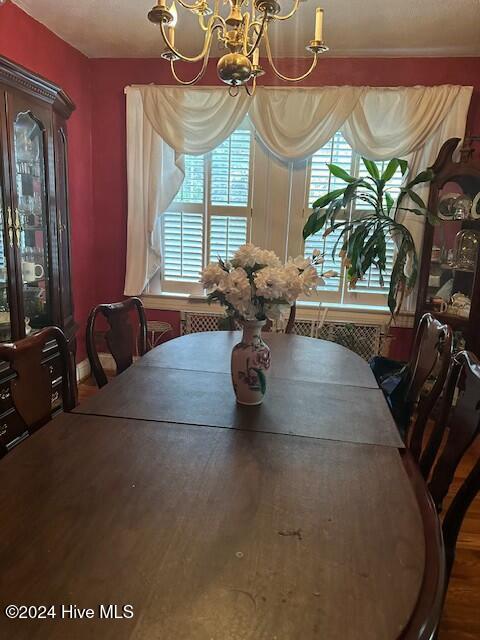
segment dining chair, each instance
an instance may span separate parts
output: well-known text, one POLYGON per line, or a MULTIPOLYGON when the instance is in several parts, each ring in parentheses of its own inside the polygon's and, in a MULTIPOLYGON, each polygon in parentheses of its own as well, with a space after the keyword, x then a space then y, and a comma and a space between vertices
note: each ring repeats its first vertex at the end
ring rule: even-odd
POLYGON ((453 333, 450 326, 442 323, 427 312, 421 319, 415 338, 409 365, 409 383, 405 394, 407 406, 413 408, 414 414, 407 427, 406 438, 407 444, 414 458, 419 461, 427 422, 444 388, 451 361, 452 351, 453 333), (425 385, 430 377, 434 379, 430 388, 425 391, 425 385))
POLYGON ((8 363, 13 373, 8 394, 16 412, 16 417, 10 421, 8 426, 5 425, 0 433, 0 456, 5 454, 25 438, 48 422, 52 416, 52 379, 53 375, 51 361, 45 362, 44 348, 48 342, 55 341, 60 352, 62 400, 63 411, 72 411, 76 404, 76 387, 73 360, 69 351, 66 338, 62 330, 52 325, 16 342, 0 344, 0 360, 8 363))
POLYGON ((439 321, 427 312, 421 319, 415 337, 409 361, 405 363, 380 356, 376 356, 369 362, 378 383, 384 394, 401 435, 405 438, 410 447, 415 458, 418 459, 426 423, 440 395, 445 382, 451 357, 452 341, 452 329, 439 321), (425 393, 426 382, 431 376, 434 380, 432 387, 425 393))
MULTIPOLYGON (((457 467, 480 433, 480 361, 475 355, 467 351, 462 351, 453 358, 446 387, 441 413, 420 461, 421 472, 429 478, 428 486, 438 512, 442 511, 444 501, 452 483, 457 467)), ((473 468, 456 493, 445 515, 443 522, 443 530, 447 564, 447 575, 449 575, 454 561, 457 537, 464 517, 471 503, 480 490, 480 461, 478 458, 473 468)))
POLYGON ((140 298, 132 297, 122 302, 106 304, 101 304, 92 309, 87 322, 86 337, 86 343, 87 353, 94 378, 99 388, 107 384, 108 380, 99 358, 95 340, 95 327, 98 316, 102 315, 110 327, 105 334, 106 344, 115 362, 117 375, 121 373, 132 365, 135 352, 135 341, 137 345, 137 354, 142 356, 148 351, 147 340, 147 323, 144 308, 140 298), (138 318, 139 330, 136 340, 130 317, 133 311, 138 318))
POLYGON ((472 353, 464 351, 452 358, 439 416, 417 465, 409 449, 405 449, 401 454, 408 475, 417 498, 425 533, 425 573, 415 612, 401 637, 405 640, 430 640, 438 638, 436 623, 440 618, 455 557, 457 539, 466 513, 480 490, 480 459, 474 457, 473 467, 454 494, 441 523, 435 513, 441 513, 457 469, 466 456, 475 451, 480 430, 480 361, 472 353), (426 480, 428 485, 429 493, 423 491, 426 480))
MULTIPOLYGON (((453 358, 450 367, 440 414, 425 448, 420 458, 420 469, 423 475, 428 481, 428 488, 438 513, 442 512, 445 499, 451 487, 457 468, 480 434, 480 360, 473 354, 467 351, 462 351, 453 358)), ((446 586, 450 575, 455 557, 456 543, 464 517, 480 489, 480 460, 478 456, 471 470, 456 492, 444 515, 442 526, 446 566, 446 586)))
MULTIPOLYGON (((292 334, 294 332, 294 328, 296 316, 296 304, 295 302, 291 305, 288 319, 286 325, 280 325, 281 329, 279 328, 278 333, 292 334)), ((275 326, 272 320, 268 319, 263 331, 270 332, 274 330, 275 326)))

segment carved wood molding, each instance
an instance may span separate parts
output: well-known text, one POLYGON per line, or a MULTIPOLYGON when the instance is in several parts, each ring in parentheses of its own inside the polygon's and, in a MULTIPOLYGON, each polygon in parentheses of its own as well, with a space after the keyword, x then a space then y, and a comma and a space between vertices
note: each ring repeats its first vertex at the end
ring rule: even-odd
POLYGON ((14 62, 0 55, 0 82, 1 82, 11 87, 20 89, 40 98, 50 103, 57 112, 61 113, 64 117, 68 118, 75 108, 75 105, 68 95, 59 87, 55 84, 35 74, 14 62))

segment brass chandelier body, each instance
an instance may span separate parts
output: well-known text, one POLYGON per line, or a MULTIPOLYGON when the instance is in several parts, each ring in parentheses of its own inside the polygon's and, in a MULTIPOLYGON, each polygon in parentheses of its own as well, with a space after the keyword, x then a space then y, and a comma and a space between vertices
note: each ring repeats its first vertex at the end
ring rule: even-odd
POLYGON ((322 38, 323 22, 323 9, 316 9, 315 35, 306 48, 314 57, 307 71, 299 77, 289 77, 281 74, 274 64, 269 38, 268 27, 271 22, 287 20, 297 12, 300 0, 293 0, 293 7, 289 13, 281 15, 281 8, 278 0, 223 0, 230 8, 228 17, 224 18, 220 13, 220 0, 213 0, 213 8, 209 5, 208 0, 196 0, 192 5, 182 0, 173 0, 171 6, 167 9, 166 0, 158 0, 158 4, 149 12, 148 19, 159 26, 166 47, 160 57, 170 61, 173 76, 181 84, 190 85, 200 80, 206 71, 215 31, 219 41, 228 52, 219 59, 217 66, 217 72, 220 79, 229 86, 232 95, 237 95, 239 86, 244 86, 250 95, 254 92, 257 77, 266 73, 260 64, 260 43, 264 42, 268 61, 276 75, 281 79, 292 82, 301 81, 313 71, 317 63, 318 55, 328 50, 322 38), (179 52, 175 45, 175 31, 177 20, 176 2, 197 15, 200 29, 204 32, 204 43, 201 51, 195 56, 186 56, 179 52), (200 70, 196 76, 190 80, 183 80, 178 77, 174 66, 177 60, 188 62, 202 62, 200 70), (247 85, 251 80, 251 88, 247 85))

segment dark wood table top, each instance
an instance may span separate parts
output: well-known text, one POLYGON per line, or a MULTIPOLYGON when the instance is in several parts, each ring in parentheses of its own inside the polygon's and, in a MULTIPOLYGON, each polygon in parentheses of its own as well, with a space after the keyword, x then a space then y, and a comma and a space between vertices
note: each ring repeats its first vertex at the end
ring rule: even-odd
POLYGON ((311 640, 393 640, 399 637, 414 609, 422 581, 425 557, 424 532, 415 497, 397 449, 264 433, 72 414, 61 415, 29 438, 0 461, 0 511, 4 515, 0 529, 0 637, 12 640, 239 640, 311 640), (57 605, 57 618, 38 621, 8 620, 3 613, 5 604, 57 605), (99 604, 133 605, 134 619, 110 621, 97 619, 99 604), (60 604, 95 609, 94 619, 70 620, 59 617, 60 604))
POLYGON ((253 407, 240 406, 236 402, 229 374, 135 365, 115 378, 98 394, 93 396, 77 407, 76 412, 99 415, 261 431, 390 446, 401 449, 403 444, 382 393, 379 389, 285 379, 272 377, 268 382, 266 395, 262 405, 253 407))
MULTIPOLYGON (((272 362, 269 376, 284 378, 291 380, 329 383, 378 389, 375 378, 370 368, 362 358, 346 348, 332 342, 299 336, 265 332, 261 335, 271 348, 272 362)), ((233 346, 240 341, 241 332, 216 331, 212 332, 193 333, 167 342, 152 350, 138 361, 138 366, 158 366, 162 367, 230 374, 230 359, 233 346)))

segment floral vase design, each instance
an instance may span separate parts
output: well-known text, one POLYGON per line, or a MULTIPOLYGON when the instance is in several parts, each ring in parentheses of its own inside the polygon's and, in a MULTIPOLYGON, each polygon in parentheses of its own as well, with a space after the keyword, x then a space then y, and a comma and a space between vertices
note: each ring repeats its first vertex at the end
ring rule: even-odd
POLYGON ((243 326, 243 333, 242 340, 232 349, 231 366, 232 381, 238 403, 246 405, 257 405, 262 403, 266 390, 267 374, 270 367, 270 349, 261 336, 261 331, 266 321, 244 321, 243 326))

